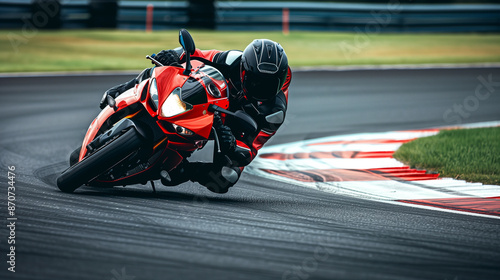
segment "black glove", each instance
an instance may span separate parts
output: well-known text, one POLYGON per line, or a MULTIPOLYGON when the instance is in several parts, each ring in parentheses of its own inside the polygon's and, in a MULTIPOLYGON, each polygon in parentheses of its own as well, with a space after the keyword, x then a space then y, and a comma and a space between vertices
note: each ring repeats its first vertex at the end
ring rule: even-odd
POLYGON ((100 109, 104 109, 108 104, 107 101, 108 91, 106 91, 103 95, 102 97, 99 105, 100 109))
POLYGON ((153 58, 165 66, 171 66, 182 67, 180 64, 180 59, 177 53, 173 50, 162 50, 153 58))
POLYGON ((104 93, 100 102, 100 108, 103 109, 108 105, 107 100, 107 96, 109 95, 113 97, 114 98, 118 97, 120 94, 133 87, 134 87, 137 82, 136 78, 135 78, 125 83, 117 85, 109 89, 104 93))
POLYGON ((234 136, 232 133, 231 129, 223 124, 221 119, 219 115, 215 113, 214 117, 214 121, 213 126, 217 132, 220 141, 220 145, 221 151, 225 154, 230 154, 234 152, 236 147, 236 141, 234 136))

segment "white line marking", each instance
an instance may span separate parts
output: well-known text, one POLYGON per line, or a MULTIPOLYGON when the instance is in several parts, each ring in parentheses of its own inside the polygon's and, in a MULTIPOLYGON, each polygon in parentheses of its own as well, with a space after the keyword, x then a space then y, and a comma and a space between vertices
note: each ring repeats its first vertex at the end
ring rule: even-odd
POLYGON ((298 171, 316 169, 368 169, 381 168, 402 167, 405 165, 393 158, 388 158, 350 159, 341 158, 327 159, 297 159, 280 161, 282 160, 263 159, 261 158, 252 166, 260 169, 283 170, 289 170, 298 171))
MULTIPOLYGON (((364 199, 381 201, 394 204, 454 213, 500 219, 499 215, 495 216, 406 203, 396 201, 400 200, 437 199, 444 198, 473 198, 496 197, 500 196, 500 186, 490 185, 484 185, 480 183, 470 183, 449 178, 443 178, 432 180, 417 180, 411 181, 399 180, 389 180, 390 177, 384 177, 388 180, 366 181, 343 181, 323 182, 304 182, 266 172, 262 169, 281 171, 293 171, 335 169, 350 169, 362 171, 363 169, 403 167, 403 164, 392 158, 324 158, 316 159, 312 158, 280 160, 257 157, 247 168, 248 172, 255 175, 304 187, 315 189, 322 191, 364 199)), ((365 133, 328 137, 278 145, 263 148, 259 151, 259 155, 270 153, 282 153, 286 154, 318 152, 359 151, 394 151, 402 144, 383 144, 383 141, 376 140, 405 140, 434 135, 439 133, 433 129, 420 131, 402 131, 375 133, 365 133), (312 145, 310 144, 327 143, 323 145, 312 145), (326 142, 334 142, 330 145, 326 142), (370 139, 374 143, 369 143, 370 139)), ((500 126, 500 121, 487 122, 462 125, 461 128, 491 127, 500 126)))

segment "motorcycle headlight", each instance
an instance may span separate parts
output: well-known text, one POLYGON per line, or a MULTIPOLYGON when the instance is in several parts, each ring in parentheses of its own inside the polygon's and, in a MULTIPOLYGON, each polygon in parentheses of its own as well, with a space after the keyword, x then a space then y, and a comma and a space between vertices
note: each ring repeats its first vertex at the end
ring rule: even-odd
POLYGON ((165 101, 162 106, 161 111, 161 116, 166 117, 170 117, 175 116, 190 110, 194 107, 193 106, 189 104, 182 101, 181 96, 181 88, 179 87, 175 89, 174 89, 167 99, 165 101))
POLYGON ((157 86, 156 79, 153 79, 151 83, 149 91, 150 93, 150 97, 152 102, 155 106, 155 111, 157 110, 159 105, 158 96, 158 91, 157 86))
POLYGON ((172 125, 178 134, 186 136, 190 136, 194 135, 194 132, 188 129, 181 126, 175 125, 177 124, 172 124, 172 125))

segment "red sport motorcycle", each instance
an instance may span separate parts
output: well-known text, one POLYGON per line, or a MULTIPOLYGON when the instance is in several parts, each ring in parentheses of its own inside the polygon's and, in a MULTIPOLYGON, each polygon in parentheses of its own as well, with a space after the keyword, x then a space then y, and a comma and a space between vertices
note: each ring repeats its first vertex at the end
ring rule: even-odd
MULTIPOLYGON (((208 141, 214 140, 214 161, 221 156, 218 136, 213 126, 214 114, 219 114, 222 119, 233 118, 231 121, 247 131, 257 131, 257 125, 251 117, 242 111, 231 112, 227 110, 229 106, 229 89, 225 78, 217 69, 197 61, 191 62, 190 56, 195 52, 195 45, 191 35, 183 28, 179 33, 179 41, 184 50, 186 61, 183 68, 172 66, 163 66, 151 56, 146 56, 157 65, 150 78, 115 98, 107 96, 108 107, 104 108, 91 124, 86 134, 81 147, 75 150, 70 157, 70 166, 57 177, 57 187, 64 192, 72 192, 83 185, 102 187, 122 186, 134 184, 146 184, 149 180, 154 188, 153 181, 162 178, 170 181, 169 172, 193 152, 204 147, 208 141)), ((229 168, 222 171, 222 176, 233 176, 229 168)))

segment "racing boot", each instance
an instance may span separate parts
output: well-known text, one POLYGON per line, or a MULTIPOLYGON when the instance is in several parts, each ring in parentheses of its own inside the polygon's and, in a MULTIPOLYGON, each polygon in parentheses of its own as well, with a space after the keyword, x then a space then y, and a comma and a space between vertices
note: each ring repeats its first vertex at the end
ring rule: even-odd
POLYGON ((241 174, 241 170, 236 167, 226 166, 222 166, 211 163, 194 162, 189 165, 191 170, 189 178, 193 182, 197 182, 205 187, 209 190, 215 193, 223 194, 228 192, 229 188, 231 187, 238 181, 241 174))
POLYGON ((228 166, 222 166, 211 163, 199 162, 192 162, 184 161, 176 168, 170 172, 161 176, 161 181, 164 186, 175 186, 188 181, 196 182, 204 186, 212 192, 222 194, 228 192, 228 189, 234 185, 238 180, 241 174, 240 168, 228 166))

